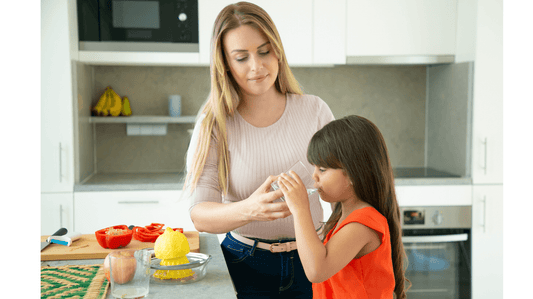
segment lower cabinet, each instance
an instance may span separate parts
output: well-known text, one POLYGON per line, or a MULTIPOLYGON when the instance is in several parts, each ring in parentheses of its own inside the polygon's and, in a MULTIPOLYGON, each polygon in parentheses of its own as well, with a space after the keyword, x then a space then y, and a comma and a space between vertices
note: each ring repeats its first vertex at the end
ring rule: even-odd
POLYGON ((474 185, 473 189, 472 230, 472 299, 480 299, 503 298, 503 185, 474 185))
POLYGON ((73 193, 68 192, 64 193, 41 193, 41 235, 51 235, 62 227, 66 228, 70 231, 74 231, 73 204, 73 193))
POLYGON ((75 219, 75 227, 77 231, 83 234, 88 234, 93 233, 97 230, 114 225, 128 225, 144 226, 153 223, 162 223, 166 226, 176 227, 180 227, 186 230, 195 230, 189 215, 189 209, 190 199, 186 197, 182 197, 183 192, 175 190, 162 190, 158 191, 120 191, 98 192, 74 192, 75 219))

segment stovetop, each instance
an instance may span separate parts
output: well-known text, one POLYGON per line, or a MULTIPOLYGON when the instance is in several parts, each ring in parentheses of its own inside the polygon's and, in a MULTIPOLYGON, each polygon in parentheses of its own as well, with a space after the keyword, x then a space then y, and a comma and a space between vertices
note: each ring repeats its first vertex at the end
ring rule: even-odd
POLYGON ((406 167, 400 168, 393 168, 394 178, 459 178, 462 176, 454 174, 438 170, 432 168, 422 167, 416 167, 412 168, 406 167))

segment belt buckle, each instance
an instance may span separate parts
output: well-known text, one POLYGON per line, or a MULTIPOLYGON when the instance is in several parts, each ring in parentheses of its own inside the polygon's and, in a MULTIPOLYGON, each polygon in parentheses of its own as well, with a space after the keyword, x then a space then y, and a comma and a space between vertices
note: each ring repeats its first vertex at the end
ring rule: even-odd
POLYGON ((287 244, 288 243, 274 243, 270 244, 270 251, 273 253, 286 252, 288 251, 287 244))

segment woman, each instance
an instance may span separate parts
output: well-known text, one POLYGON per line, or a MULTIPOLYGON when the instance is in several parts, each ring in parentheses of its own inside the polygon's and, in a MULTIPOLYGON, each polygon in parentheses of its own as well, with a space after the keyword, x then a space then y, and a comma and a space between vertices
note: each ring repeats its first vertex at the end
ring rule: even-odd
MULTIPOLYGON (((314 133, 334 118, 327 104, 316 96, 303 95, 288 65, 279 34, 269 15, 259 6, 245 2, 225 6, 215 20, 211 47, 211 93, 195 126, 187 159, 187 173, 186 188, 194 193, 194 201, 190 211, 191 218, 198 231, 213 233, 227 233, 222 249, 239 298, 312 298, 311 284, 306 278, 296 249, 293 219, 285 202, 278 200, 282 195, 281 191, 270 192, 270 184, 276 179, 276 175, 286 170, 298 160, 306 161, 306 152, 308 143, 314 133)), ((316 194, 310 197, 314 226, 317 231, 322 220, 322 209, 316 194)), ((305 162, 306 167, 311 171, 313 166, 305 162)))

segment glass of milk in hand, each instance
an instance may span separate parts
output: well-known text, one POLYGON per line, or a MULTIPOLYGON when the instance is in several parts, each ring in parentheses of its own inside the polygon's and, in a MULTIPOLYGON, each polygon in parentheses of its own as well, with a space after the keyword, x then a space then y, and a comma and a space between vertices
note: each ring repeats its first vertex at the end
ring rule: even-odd
MULTIPOLYGON (((300 178, 304 184, 308 182, 313 182, 312 177, 311 175, 305 166, 301 161, 298 161, 286 171, 283 173, 285 173, 292 177, 290 174, 290 171, 294 171, 300 178)), ((278 181, 276 179, 271 185, 271 186, 274 191, 279 189, 278 181)), ((317 189, 313 188, 308 188, 307 191, 308 196, 309 196, 317 191, 317 189)), ((279 198, 283 201, 284 201, 284 197, 279 198)))

